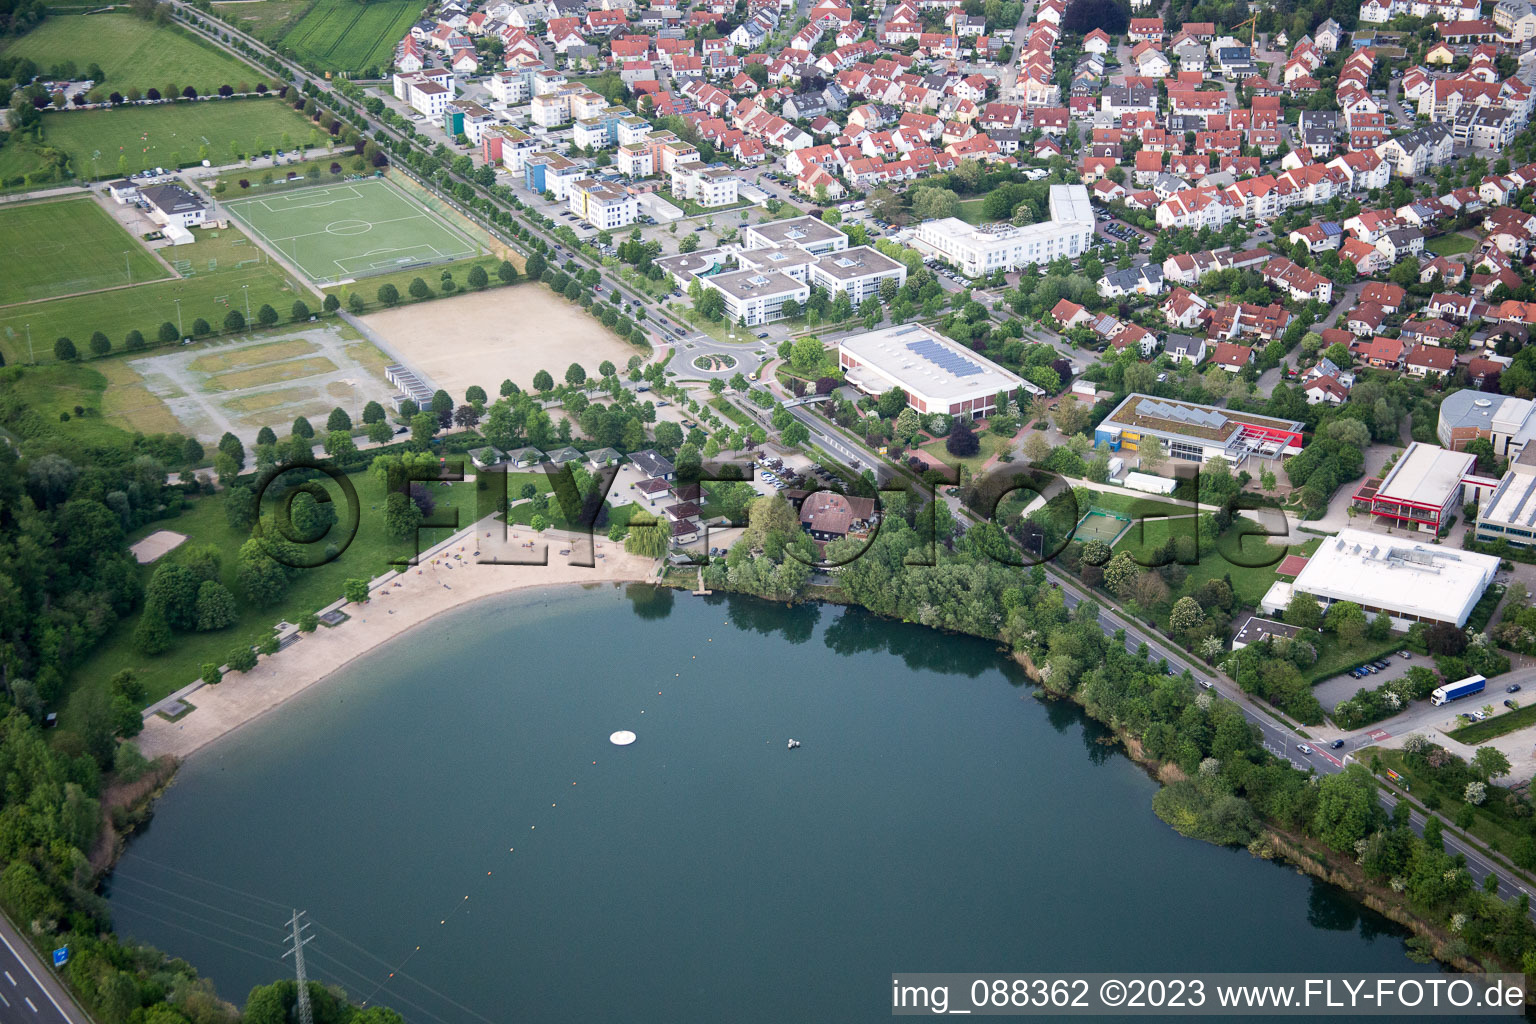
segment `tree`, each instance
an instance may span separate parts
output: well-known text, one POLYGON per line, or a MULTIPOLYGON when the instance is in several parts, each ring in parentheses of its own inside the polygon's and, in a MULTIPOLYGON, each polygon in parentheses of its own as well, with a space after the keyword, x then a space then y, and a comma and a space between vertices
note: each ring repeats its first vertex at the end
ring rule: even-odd
POLYGON ((1341 641, 1348 645, 1358 642, 1364 634, 1367 627, 1366 615, 1358 603, 1346 601, 1339 601, 1330 606, 1324 618, 1325 628, 1338 635, 1341 641))
POLYGON ((1305 629, 1316 629, 1322 624, 1322 609, 1315 598, 1306 593, 1294 593, 1284 613, 1284 622, 1305 629))
POLYGON ((335 313, 339 308, 341 303, 337 296, 333 294, 327 294, 322 305, 323 310, 327 313, 335 313))
POLYGON ((195 608, 196 630, 202 632, 223 629, 234 623, 238 616, 234 597, 223 584, 214 580, 205 580, 198 589, 195 608))
POLYGON ((974 455, 980 450, 980 442, 966 417, 957 415, 952 424, 945 445, 949 454, 962 458, 974 455))
POLYGON ((292 436, 307 439, 312 439, 315 435, 315 430, 305 416, 299 416, 293 422, 290 432, 292 436))
POLYGON ((354 315, 361 315, 366 309, 365 301, 359 293, 355 292, 351 292, 348 296, 347 301, 347 305, 350 312, 354 315))
POLYGON ((349 431, 352 427, 352 422, 348 413, 340 407, 336 407, 329 413, 326 426, 328 431, 349 431))
POLYGON ((1149 434, 1144 434, 1138 444, 1138 456, 1142 467, 1154 472, 1166 459, 1166 452, 1159 437, 1149 434))
POLYGON ((154 606, 147 606, 142 614, 133 634, 133 645, 138 652, 147 656, 157 655, 169 649, 173 642, 172 634, 161 609, 154 606))
POLYGON ((349 578, 344 581, 344 596, 347 601, 356 604, 368 603, 369 599, 369 580, 365 578, 349 578))
MULTIPOLYGON (((129 351, 138 351, 143 350, 146 346, 145 340, 141 332, 135 329, 127 332, 124 341, 125 348, 129 351)), ((205 330, 205 334, 209 332, 205 330)))
POLYGON ((412 444, 418 451, 425 451, 430 445, 431 439, 435 436, 439 429, 440 420, 438 415, 429 411, 422 411, 412 417, 410 423, 412 444))
POLYGON ((1511 770, 1511 763, 1506 755, 1490 745, 1478 746, 1470 762, 1471 771, 1479 779, 1485 783, 1493 779, 1508 775, 1511 770))
MULTIPOLYGON (((518 277, 518 273, 515 267, 509 261, 503 261, 497 269, 497 275, 503 284, 509 285, 515 283, 518 277)), ((532 261, 533 257, 530 257, 528 263, 530 276, 532 273, 532 261)), ((473 283, 473 277, 470 282, 473 283)))
POLYGON ((222 680, 222 674, 220 668, 215 662, 202 663, 200 677, 205 684, 212 685, 216 685, 222 680))
POLYGON ((415 299, 420 300, 428 298, 431 294, 430 286, 420 277, 416 277, 410 283, 408 287, 409 294, 415 299))
POLYGON ((1103 569, 1105 586, 1112 592, 1121 597, 1128 596, 1142 572, 1133 560, 1128 552, 1122 551, 1105 564, 1103 569))
POLYGON ((484 268, 477 264, 470 271, 467 277, 468 282, 471 287, 480 290, 486 288, 489 283, 489 278, 484 268))
POLYGON ((78 357, 75 345, 68 337, 59 337, 55 342, 53 348, 55 359, 61 362, 75 361, 78 357))
POLYGON ((399 303, 400 297, 397 287, 390 283, 385 283, 379 287, 376 294, 378 301, 386 306, 392 307, 399 303))
POLYGON ((223 327, 226 332, 238 332, 245 329, 246 323, 244 315, 237 309, 230 309, 223 320, 223 327))
POLYGON ((230 670, 245 673, 256 667, 258 660, 257 654, 253 647, 248 644, 240 644, 233 648, 226 654, 225 661, 230 670))
POLYGON ((393 433, 389 423, 382 421, 368 424, 366 432, 367 439, 374 444, 384 444, 389 440, 393 433))
POLYGON ((455 406, 453 399, 446 390, 439 389, 433 393, 430 407, 431 411, 440 417, 446 414, 451 414, 455 406))
POLYGON ((257 310, 257 320, 260 325, 264 327, 271 327, 276 325, 279 320, 279 316, 276 310, 269 304, 264 304, 257 310))
POLYGON ((295 321, 304 321, 310 318, 311 312, 307 304, 301 300, 295 300, 290 310, 291 319, 295 321))
POLYGON ((541 393, 547 392, 553 389, 554 383, 552 376, 546 370, 538 370, 534 376, 532 382, 535 391, 541 393))
POLYGON ((100 357, 109 354, 111 350, 111 343, 107 336, 101 331, 96 331, 92 335, 89 341, 89 347, 93 356, 100 357))
POLYGON ((422 519, 422 514, 414 502, 405 494, 398 492, 391 492, 386 499, 384 521, 386 531, 392 538, 401 539, 413 536, 422 519))
POLYGON ((1205 613, 1198 601, 1193 596, 1186 596, 1179 599, 1173 606, 1170 613, 1170 627, 1179 632, 1185 632, 1197 628, 1205 622, 1205 613))
POLYGON ((1323 776, 1318 783, 1318 796, 1312 823, 1312 831, 1334 850, 1353 851, 1357 841, 1363 839, 1373 831, 1381 815, 1376 796, 1376 783, 1366 766, 1357 763, 1348 765, 1343 772, 1323 776))
POLYGON ((203 463, 205 452, 203 447, 195 437, 189 437, 184 440, 182 451, 182 462, 190 467, 203 463))
POLYGON ((572 362, 566 371, 564 377, 567 384, 574 387, 580 386, 585 383, 587 376, 585 370, 577 363, 572 362))
MULTIPOLYGON (((359 454, 357 446, 350 433, 345 430, 333 430, 328 433, 324 443, 324 450, 334 461, 344 468, 356 463, 359 454)), ((383 427, 383 439, 387 440, 390 435, 387 424, 370 424, 370 430, 374 427, 383 427)))
POLYGON ((781 440, 786 446, 794 448, 802 446, 808 441, 810 436, 809 429, 802 423, 797 420, 788 425, 781 433, 781 440))

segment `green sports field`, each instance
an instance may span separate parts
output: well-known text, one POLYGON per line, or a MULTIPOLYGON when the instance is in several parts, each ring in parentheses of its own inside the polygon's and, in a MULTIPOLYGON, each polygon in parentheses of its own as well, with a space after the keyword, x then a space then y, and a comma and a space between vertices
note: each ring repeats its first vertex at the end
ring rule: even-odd
POLYGON ((367 4, 353 0, 318 0, 307 13, 282 39, 282 44, 292 49, 301 62, 316 70, 359 72, 371 67, 388 68, 395 46, 422 14, 424 4, 419 0, 376 0, 367 4))
POLYGON ((164 90, 173 82, 182 88, 190 85, 203 94, 214 92, 223 84, 235 88, 243 82, 253 88, 259 82, 272 83, 272 76, 190 37, 174 25, 158 25, 125 12, 88 15, 51 15, 26 34, 0 46, 0 56, 31 59, 45 74, 60 62, 72 61, 81 77, 92 63, 99 65, 106 76, 101 86, 125 95, 130 87, 164 90))
POLYGON ((231 308, 245 312, 247 296, 253 314, 264 304, 271 304, 285 320, 296 298, 317 309, 320 301, 307 289, 296 285, 278 264, 272 262, 238 230, 194 229, 195 243, 166 249, 167 258, 182 262, 186 276, 107 291, 27 303, 0 308, 0 350, 7 364, 29 361, 28 335, 38 362, 51 362, 54 339, 69 336, 84 357, 88 338, 97 330, 106 334, 115 351, 121 351, 128 331, 139 330, 150 345, 155 345, 161 323, 178 321, 178 298, 183 328, 189 333, 196 318, 204 318, 218 331, 231 308))
POLYGON ((265 245, 284 256, 314 282, 330 282, 478 256, 481 248, 386 180, 375 178, 301 189, 297 191, 225 201, 222 206, 265 245))
POLYGON ((0 305, 29 302, 85 291, 164 279, 171 276, 164 266, 89 196, 71 199, 0 207, 0 264, 8 268, 0 277, 0 305))
POLYGON ((86 179, 110 177, 152 168, 190 165, 205 157, 221 164, 270 146, 286 149, 299 144, 309 144, 321 134, 312 123, 281 99, 214 100, 84 111, 44 112, 42 125, 46 144, 69 153, 75 174, 86 179))

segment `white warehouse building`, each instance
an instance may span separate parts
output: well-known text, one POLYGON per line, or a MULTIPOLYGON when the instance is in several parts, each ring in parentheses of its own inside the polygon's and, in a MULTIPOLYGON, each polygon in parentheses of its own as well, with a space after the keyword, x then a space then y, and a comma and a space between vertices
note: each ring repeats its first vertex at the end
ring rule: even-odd
POLYGON ((905 391, 913 408, 920 413, 942 413, 979 417, 993 411, 998 392, 1012 392, 1025 384, 1021 377, 922 324, 907 324, 886 327, 839 340, 839 361, 849 383, 868 394, 879 395, 896 386, 905 391))
POLYGON ((914 229, 911 237, 919 250, 932 254, 974 278, 998 270, 1011 271, 1023 266, 1048 263, 1062 257, 1075 258, 1087 252, 1094 233, 1094 217, 1086 186, 1061 184, 1050 186, 1049 208, 1050 220, 1020 227, 1005 223, 976 226, 953 217, 923 222, 914 229))
POLYGON ((1265 614, 1281 614, 1294 594, 1310 594, 1326 607, 1337 601, 1350 601, 1360 605, 1369 618, 1385 611, 1396 630, 1406 630, 1416 622, 1449 623, 1461 628, 1498 571, 1499 558, 1355 529, 1346 529, 1323 541, 1292 584, 1275 583, 1260 605, 1265 614))

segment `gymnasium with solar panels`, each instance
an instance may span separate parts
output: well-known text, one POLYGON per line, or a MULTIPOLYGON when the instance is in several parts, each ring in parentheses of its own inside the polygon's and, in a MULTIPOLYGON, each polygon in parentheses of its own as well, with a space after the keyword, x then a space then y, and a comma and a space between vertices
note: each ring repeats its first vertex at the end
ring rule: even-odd
POLYGON ((1136 451, 1145 436, 1157 436, 1171 459, 1201 464, 1217 457, 1225 458, 1236 470, 1250 458, 1273 460, 1298 453, 1303 445, 1303 422, 1249 414, 1212 406, 1160 398, 1143 394, 1131 394, 1095 428, 1094 442, 1106 442, 1113 451, 1136 451))
POLYGON ((1012 393, 1025 384, 1022 378, 979 354, 920 324, 896 325, 842 339, 839 343, 839 360, 849 382, 867 394, 878 395, 896 386, 905 391, 913 408, 922 414, 935 412, 980 417, 992 412, 998 392, 1012 393))

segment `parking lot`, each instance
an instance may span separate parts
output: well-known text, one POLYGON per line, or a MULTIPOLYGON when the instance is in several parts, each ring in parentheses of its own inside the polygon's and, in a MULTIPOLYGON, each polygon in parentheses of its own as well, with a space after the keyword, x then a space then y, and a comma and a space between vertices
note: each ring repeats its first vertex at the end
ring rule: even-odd
POLYGON ((1361 689, 1373 690, 1387 682, 1404 676, 1417 663, 1433 668, 1433 661, 1417 656, 1406 659, 1397 654, 1382 659, 1388 666, 1373 673, 1367 671, 1362 677, 1355 677, 1346 672, 1331 678, 1313 687, 1313 692, 1324 708, 1330 711, 1339 703, 1351 697, 1361 689))

